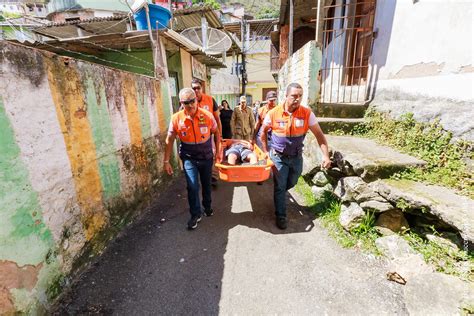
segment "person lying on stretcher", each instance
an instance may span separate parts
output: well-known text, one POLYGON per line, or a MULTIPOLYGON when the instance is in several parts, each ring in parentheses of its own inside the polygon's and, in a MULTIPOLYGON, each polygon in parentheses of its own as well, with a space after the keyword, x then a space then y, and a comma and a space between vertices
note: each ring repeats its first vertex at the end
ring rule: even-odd
POLYGON ((258 161, 257 156, 253 151, 253 146, 250 142, 243 140, 235 140, 232 144, 225 152, 225 156, 227 159, 229 165, 236 165, 239 159, 242 163, 246 162, 250 162, 250 164, 257 164, 258 161))

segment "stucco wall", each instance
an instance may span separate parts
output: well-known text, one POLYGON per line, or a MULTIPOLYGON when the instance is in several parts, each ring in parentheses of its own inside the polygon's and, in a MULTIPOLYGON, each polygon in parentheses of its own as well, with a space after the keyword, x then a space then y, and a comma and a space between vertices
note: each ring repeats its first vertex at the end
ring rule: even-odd
POLYGON ((317 102, 320 87, 318 79, 318 75, 321 65, 322 54, 320 49, 315 46, 315 41, 311 41, 290 56, 280 70, 278 75, 279 99, 283 101, 286 87, 290 82, 296 82, 302 85, 304 91, 302 104, 308 106, 315 106, 317 102))
POLYGON ((165 137, 171 110, 168 83, 163 84, 154 79, 2 42, 0 46, 0 202, 1 207, 0 218, 0 314, 16 311, 27 312, 43 309, 58 293, 70 274, 103 249, 105 242, 135 215, 137 204, 148 200, 154 190, 158 189, 166 180, 161 170, 165 137))
POLYGON ((371 104, 384 111, 390 111, 396 116, 408 112, 413 112, 418 120, 427 121, 439 118, 444 127, 453 132, 456 137, 474 140, 474 106, 474 87, 473 40, 474 36, 473 21, 473 6, 471 1, 448 0, 444 1, 420 1, 415 3, 411 0, 379 0, 377 4, 375 23, 377 37, 374 42, 369 72, 372 76, 372 96, 374 100, 371 104))

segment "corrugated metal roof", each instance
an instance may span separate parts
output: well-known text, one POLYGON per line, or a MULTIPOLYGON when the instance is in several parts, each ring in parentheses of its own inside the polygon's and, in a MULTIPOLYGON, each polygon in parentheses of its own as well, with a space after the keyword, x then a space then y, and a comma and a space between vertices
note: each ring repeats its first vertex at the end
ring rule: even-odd
MULTIPOLYGON (((269 36, 272 30, 273 30, 272 26, 277 24, 278 19, 260 19, 256 20, 249 20, 245 21, 250 25, 250 33, 256 33, 261 36, 262 35, 269 36)), ((241 22, 231 22, 227 23, 224 23, 224 27, 227 31, 235 34, 240 40, 241 36, 241 22)))
POLYGON ((128 15, 124 14, 120 15, 107 17, 99 17, 82 20, 62 22, 58 23, 50 23, 41 27, 34 29, 35 33, 58 39, 62 39, 75 38, 81 36, 87 36, 104 34, 115 33, 123 33, 127 31, 128 15))
POLYGON ((178 32, 191 27, 201 27, 201 17, 205 17, 209 26, 214 28, 221 29, 224 27, 217 15, 214 11, 210 6, 195 6, 189 8, 176 10, 172 12, 173 16, 172 21, 172 29, 178 32))

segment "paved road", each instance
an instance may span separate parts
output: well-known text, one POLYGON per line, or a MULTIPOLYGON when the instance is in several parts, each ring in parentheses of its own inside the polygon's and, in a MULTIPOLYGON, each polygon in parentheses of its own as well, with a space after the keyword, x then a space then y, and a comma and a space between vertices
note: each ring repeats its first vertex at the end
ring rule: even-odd
POLYGON ((238 314, 242 315, 281 314, 303 315, 310 314, 372 314, 406 314, 401 286, 385 280, 384 262, 374 259, 355 250, 343 249, 318 225, 318 221, 289 195, 289 228, 283 232, 275 228, 272 203, 272 183, 268 180, 263 186, 222 183, 213 192, 215 216, 203 219, 195 231, 186 231, 188 216, 184 181, 179 179, 156 200, 150 211, 131 226, 109 246, 101 258, 81 277, 61 304, 58 314, 99 314, 134 315, 179 314, 195 315, 238 314))

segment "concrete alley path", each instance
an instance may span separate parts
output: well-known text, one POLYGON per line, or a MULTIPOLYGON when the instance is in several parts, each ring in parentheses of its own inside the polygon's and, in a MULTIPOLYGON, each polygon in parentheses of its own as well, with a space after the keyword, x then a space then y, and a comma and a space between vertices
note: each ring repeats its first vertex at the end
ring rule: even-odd
POLYGON ((202 220, 195 231, 186 231, 186 223, 189 217, 184 179, 179 178, 155 202, 150 211, 125 230, 107 249, 102 256, 73 286, 71 291, 63 300, 56 314, 151 315, 164 314, 197 315, 238 314, 243 315, 282 314, 302 315, 313 314, 349 314, 354 315, 407 314, 403 301, 402 286, 385 280, 384 262, 354 250, 341 248, 318 223, 317 219, 289 197, 289 227, 285 232, 275 228, 272 201, 272 181, 267 181, 262 187, 252 183, 246 185, 221 182, 213 192, 215 215, 202 220))

